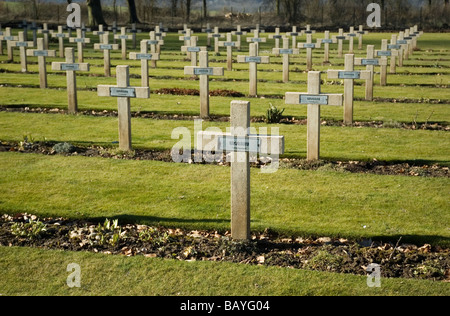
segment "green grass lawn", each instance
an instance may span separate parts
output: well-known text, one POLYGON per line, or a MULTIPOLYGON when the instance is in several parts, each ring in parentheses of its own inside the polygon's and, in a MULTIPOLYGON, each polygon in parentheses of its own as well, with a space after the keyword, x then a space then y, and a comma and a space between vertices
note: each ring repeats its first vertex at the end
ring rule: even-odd
MULTIPOLYGON (((0 213, 29 212, 37 215, 90 219, 117 218, 121 221, 193 229, 230 230, 230 168, 221 166, 121 160, 75 156, 69 157, 1 152, 0 160, 0 213)), ((185 262, 137 257, 129 258, 97 254, 0 247, 0 295, 419 295, 449 295, 449 284, 421 280, 385 279, 379 289, 367 288, 366 277, 321 272, 209 262, 185 262), (65 285, 67 263, 80 263, 83 275, 81 289, 70 289, 65 285)), ((448 178, 385 176, 334 171, 325 167, 313 172, 289 169, 283 166, 275 174, 263 174, 257 169, 251 170, 251 229, 258 232, 268 228, 278 233, 299 236, 327 236, 354 239, 368 238, 396 242, 401 236, 403 242, 426 243, 448 247, 450 243, 449 212, 450 187, 448 178)), ((450 124, 450 84, 449 34, 424 34, 418 41, 419 49, 395 75, 388 75, 388 87, 379 87, 379 74, 375 75, 374 102, 364 101, 364 82, 356 83, 354 119, 358 121, 382 121, 393 125, 412 122, 450 124), (394 99, 402 102, 389 102, 385 99, 394 99)), ((325 160, 373 160, 450 166, 450 138, 447 131, 411 130, 396 128, 363 128, 322 126, 321 131, 321 158, 325 160)), ((118 138, 117 117, 0 112, 0 140, 21 142, 26 134, 38 141, 70 142, 77 145, 99 145, 114 149, 118 138)), ((5 63, 6 56, 0 56, 0 107, 67 108, 66 79, 64 74, 51 71, 50 61, 62 61, 58 58, 47 58, 49 89, 39 90, 36 58, 30 58, 29 73, 21 74, 17 49, 15 63, 5 63)), ((272 64, 259 67, 259 94, 267 97, 241 98, 251 102, 251 117, 264 116, 270 104, 284 109, 287 117, 306 118, 306 107, 283 104, 284 92, 307 91, 304 52, 291 60, 291 83, 281 84, 281 58, 271 56, 272 64)), ((157 69, 150 69, 150 86, 152 91, 163 88, 181 88, 198 89, 199 82, 183 75, 183 67, 190 64, 181 53, 177 33, 168 35, 157 69)), ((132 118, 133 147, 143 149, 169 150, 180 140, 170 138, 175 127, 188 127, 193 147, 194 122, 132 118)), ((95 90, 98 84, 115 84, 116 78, 103 78, 102 54, 89 47, 84 54, 91 67, 90 75, 79 73, 77 78, 79 110, 117 110, 117 102, 112 98, 99 98, 95 90)), ((131 103, 131 111, 196 116, 199 112, 199 97, 153 94, 149 100, 134 99, 131 103)), ((252 124, 254 128, 276 127, 285 138, 286 157, 306 158, 306 125, 252 124)), ((248 65, 236 64, 232 72, 225 71, 225 78, 210 81, 210 90, 225 89, 248 93, 248 65)), ((343 69, 343 60, 337 58, 336 45, 332 45, 330 66, 322 66, 322 49, 314 53, 314 70, 343 69)), ((211 115, 229 116, 231 97, 211 97, 211 115)), ((139 62, 120 60, 120 52, 113 52, 112 65, 131 64, 131 85, 140 85, 139 62)), ((342 120, 342 108, 322 106, 321 117, 325 120, 342 120)), ((338 82, 332 83, 323 72, 322 93, 343 93, 343 86, 338 82)), ((380 48, 382 38, 391 38, 390 33, 369 33, 363 42, 380 48)), ((210 66, 224 66, 225 52, 218 56, 210 55, 210 66)), ((215 126, 225 131, 229 123, 203 122, 203 129, 215 126)), ((273 40, 261 45, 261 55, 270 54, 273 40)), ((248 45, 243 38, 242 52, 233 55, 247 54, 248 45)), ((199 45, 206 45, 206 35, 200 34, 199 45)), ((365 56, 365 51, 355 50, 357 57, 365 56)), ((149 35, 141 32, 138 41, 149 35)), ((96 43, 99 37, 90 36, 96 43)))

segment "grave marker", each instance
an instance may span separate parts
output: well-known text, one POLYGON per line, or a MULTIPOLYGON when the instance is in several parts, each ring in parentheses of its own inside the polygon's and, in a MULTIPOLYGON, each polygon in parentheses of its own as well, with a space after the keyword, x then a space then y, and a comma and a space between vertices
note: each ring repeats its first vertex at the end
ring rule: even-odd
POLYGON ((308 71, 312 70, 313 63, 312 62, 312 49, 319 48, 321 47, 321 43, 320 42, 314 43, 312 43, 312 34, 307 34, 307 39, 306 43, 300 43, 298 44, 298 48, 306 48, 307 50, 307 63, 306 70, 308 71))
POLYGON ((40 82, 40 88, 43 89, 47 88, 47 80, 46 61, 46 57, 56 57, 56 51, 54 50, 45 50, 44 39, 42 38, 38 38, 37 41, 37 50, 31 49, 26 50, 27 56, 31 56, 38 57, 39 76, 40 82))
POLYGON ((211 45, 211 37, 208 36, 210 35, 208 34, 213 33, 213 29, 211 29, 210 23, 207 23, 206 26, 206 28, 202 29, 201 32, 206 33, 207 37, 207 46, 210 47, 211 45))
POLYGON ((237 60, 240 63, 249 63, 249 96, 257 96, 257 64, 267 64, 271 62, 269 56, 258 56, 257 43, 253 43, 249 45, 249 56, 238 55, 237 60))
POLYGON ((219 39, 224 37, 223 35, 219 33, 219 29, 218 27, 214 27, 214 32, 212 33, 208 33, 208 37, 210 38, 214 38, 214 51, 217 56, 219 53, 219 39))
POLYGON ((368 31, 364 31, 363 26, 364 25, 359 25, 359 31, 357 32, 358 36, 358 49, 361 50, 363 49, 363 36, 368 34, 369 33, 368 31))
POLYGON ((297 32, 297 26, 292 26, 292 31, 286 33, 286 36, 290 36, 292 39, 292 46, 293 48, 297 47, 297 42, 296 40, 297 36, 301 36, 302 34, 302 32, 297 32))
POLYGON ((119 39, 121 40, 121 44, 122 60, 126 60, 127 58, 127 48, 126 41, 128 40, 132 40, 133 38, 133 36, 131 35, 127 35, 126 32, 126 27, 121 27, 121 33, 120 35, 116 35, 115 34, 114 39, 119 39))
MULTIPOLYGON (((388 49, 394 49, 398 51, 398 65, 399 67, 403 67, 403 46, 397 43, 397 35, 395 34, 394 33, 391 37, 390 45, 388 45, 388 49)), ((396 72, 394 68, 393 70, 392 68, 392 63, 391 65, 391 71, 394 70, 396 72)))
POLYGON ((89 71, 89 63, 75 63, 74 50, 73 48, 66 48, 65 51, 66 58, 66 62, 52 62, 52 70, 57 71, 66 71, 67 83, 68 105, 68 112, 72 114, 76 113, 78 110, 77 98, 76 75, 76 71, 89 71))
POLYGON ((116 44, 109 44, 109 37, 108 32, 107 32, 103 34, 103 39, 101 44, 94 44, 94 49, 99 50, 103 50, 104 56, 104 70, 106 78, 111 76, 110 67, 110 51, 113 50, 118 50, 120 45, 116 44))
POLYGON ((20 53, 21 68, 21 72, 27 72, 27 59, 26 48, 29 47, 33 47, 33 41, 25 41, 25 39, 24 32, 18 32, 18 41, 11 41, 10 43, 11 47, 19 47, 20 53))
POLYGON ((242 25, 237 25, 237 30, 232 32, 232 35, 237 36, 238 47, 238 51, 242 50, 241 49, 241 36, 246 35, 247 35, 247 33, 246 31, 242 31, 241 26, 242 25))
POLYGON ((43 23, 43 28, 38 30, 38 34, 43 34, 44 42, 44 49, 47 50, 49 49, 49 34, 50 32, 48 28, 48 24, 47 23, 43 23))
POLYGON ((197 150, 209 152, 209 150, 224 151, 231 154, 231 235, 234 240, 250 240, 250 152, 254 155, 261 154, 268 154, 279 155, 284 153, 284 136, 260 135, 254 135, 250 134, 250 102, 244 101, 232 101, 230 111, 230 133, 213 133, 206 131, 202 131, 197 134, 197 150))
POLYGON ((354 39, 357 35, 354 30, 354 29, 353 25, 350 29, 349 33, 345 33, 344 35, 346 36, 349 41, 349 54, 353 54, 354 50, 354 39))
POLYGON ((123 151, 132 151, 131 125, 130 98, 143 98, 148 99, 150 96, 150 91, 149 87, 134 87, 130 86, 129 77, 129 65, 120 65, 116 67, 117 85, 98 85, 97 90, 98 97, 117 97, 119 129, 119 149, 123 151))
POLYGON ((275 48, 273 50, 273 54, 279 55, 283 55, 283 81, 284 83, 289 82, 289 61, 290 57, 289 55, 295 54, 299 55, 299 49, 297 48, 289 49, 289 39, 287 38, 283 38, 283 49, 275 48))
POLYGON ((136 27, 136 23, 132 23, 132 28, 129 30, 128 30, 131 34, 132 32, 133 49, 136 49, 136 35, 137 33, 141 33, 142 31, 141 29, 137 29, 136 27))
POLYGON ((90 38, 84 38, 82 33, 82 29, 78 27, 77 32, 77 36, 76 38, 70 37, 69 40, 70 43, 77 43, 77 48, 78 62, 81 63, 84 61, 83 49, 83 45, 86 43, 90 43, 90 38))
POLYGON ((191 66, 197 66, 197 53, 201 52, 202 51, 207 51, 207 47, 205 46, 197 46, 197 42, 198 38, 197 36, 191 36, 189 41, 190 45, 188 46, 182 46, 181 49, 182 52, 186 52, 190 53, 191 66))
POLYGON ((140 43, 140 52, 138 53, 134 52, 130 52, 129 57, 132 60, 141 60, 141 86, 146 87, 150 86, 149 85, 149 80, 148 61, 151 60, 159 60, 160 57, 159 54, 153 52, 149 54, 148 49, 148 40, 142 40, 140 43))
POLYGON ((333 38, 334 39, 330 39, 330 33, 329 31, 325 31, 324 39, 317 39, 317 42, 323 44, 324 46, 324 58, 323 63, 325 64, 329 64, 329 45, 337 43, 337 39, 333 38))
POLYGON ((315 30, 311 30, 311 25, 307 25, 306 28, 306 30, 302 31, 302 34, 315 34, 316 32, 315 30))
MULTIPOLYGON (((179 39, 180 41, 184 41, 184 45, 182 46, 186 46, 186 47, 190 45, 191 37, 194 33, 191 29, 187 29, 183 31, 178 31, 181 32, 185 35, 180 36, 179 39)), ((186 52, 187 57, 190 61, 190 52, 186 52)))
POLYGON ((366 89, 365 98, 368 102, 373 100, 373 95, 374 73, 374 67, 377 66, 386 65, 387 67, 387 59, 384 59, 374 58, 374 45, 367 45, 367 58, 355 58, 355 65, 362 66, 366 66, 366 70, 371 71, 372 73, 371 78, 367 80, 366 81, 366 89))
MULTIPOLYGON (((168 36, 161 24, 157 26, 155 26, 155 39, 158 40, 163 41, 163 44, 157 45, 156 48, 156 53, 160 54, 161 52, 161 46, 164 45, 164 37, 168 36)), ((152 39, 151 36, 150 39, 152 39)), ((155 66, 156 68, 156 63, 155 66)), ((152 66, 153 68, 153 65, 152 66)))
POLYGON ((226 41, 219 41, 218 43, 219 47, 226 47, 227 49, 227 69, 228 71, 232 71, 232 51, 233 47, 238 47, 239 43, 237 42, 233 42, 232 39, 232 33, 227 33, 227 36, 226 41))
POLYGON ((345 36, 342 28, 340 28, 339 31, 339 35, 335 36, 333 36, 333 39, 337 41, 338 45, 338 58, 342 58, 343 56, 343 41, 347 39, 347 36, 345 36))
POLYGON ((63 26, 58 26, 58 30, 56 34, 54 31, 51 31, 51 36, 54 38, 58 38, 59 46, 59 56, 60 58, 64 58, 64 38, 68 37, 66 33, 63 33, 63 26))
POLYGON ((93 35, 95 35, 99 36, 99 44, 102 44, 103 42, 104 37, 105 39, 104 35, 106 34, 110 34, 106 31, 104 31, 104 27, 101 23, 98 27, 98 31, 93 31, 93 35))
POLYGON ((0 36, 0 41, 6 41, 7 47, 7 49, 8 61, 11 62, 14 60, 13 50, 13 46, 11 44, 12 41, 17 41, 19 40, 18 36, 12 36, 11 33, 11 28, 6 26, 4 34, 0 36))
POLYGON ((189 66, 184 67, 184 71, 185 75, 194 75, 199 76, 200 80, 200 115, 203 119, 209 117, 209 76, 224 76, 224 67, 209 67, 208 56, 208 51, 201 51, 199 57, 199 67, 189 66))
POLYGON ((353 112, 354 90, 354 80, 368 80, 372 75, 370 71, 354 71, 354 54, 345 54, 345 70, 328 70, 328 79, 344 79, 344 124, 349 125, 353 124, 353 112))
POLYGON ((320 117, 320 105, 338 106, 342 106, 343 102, 343 94, 322 94, 320 88, 321 81, 319 71, 310 71, 308 74, 308 92, 306 93, 287 92, 285 96, 285 104, 294 104, 306 105, 308 106, 307 119, 307 160, 318 160, 320 157, 320 128, 321 124, 320 117))
POLYGON ((261 38, 259 35, 259 29, 257 29, 252 32, 254 32, 254 36, 252 37, 248 37, 247 40, 248 43, 252 43, 256 44, 256 51, 258 55, 259 53, 259 43, 265 43, 267 42, 267 38, 261 38))
MULTIPOLYGON (((152 31, 150 32, 149 33, 149 40, 147 40, 147 44, 150 45, 150 52, 153 54, 158 54, 160 57, 161 45, 164 45, 164 40, 161 40, 162 36, 158 36, 156 35, 156 31, 152 31)), ((159 57, 156 61, 156 59, 152 59, 151 62, 151 67, 156 69, 157 65, 157 60, 159 60, 159 57)))
MULTIPOLYGON (((280 39, 284 38, 283 37, 280 33, 280 29, 278 26, 275 30, 275 34, 271 34, 269 35, 269 39, 274 39, 275 41, 275 49, 279 49, 280 47, 280 39)), ((278 58, 279 54, 277 53, 275 53, 278 58)), ((294 45, 293 47, 295 47, 294 45)))
POLYGON ((33 47, 36 47, 37 45, 37 31, 41 29, 42 28, 39 28, 36 24, 36 22, 32 22, 31 27, 28 28, 32 31, 33 37, 33 47))
MULTIPOLYGON (((395 73, 396 71, 396 58, 399 54, 398 50, 394 49, 392 45, 390 50, 389 47, 387 38, 382 40, 381 50, 375 50, 375 56, 383 58, 384 56, 387 60, 387 58, 390 57, 390 73, 395 73)), ((381 84, 382 86, 386 86, 387 82, 386 83, 387 75, 387 65, 385 66, 381 66, 381 71, 383 80, 382 80, 381 84)))
POLYGON ((117 37, 116 39, 117 31, 120 29, 117 26, 117 22, 115 21, 113 21, 113 25, 109 27, 108 26, 108 31, 113 31, 113 43, 116 44, 116 43, 117 37))

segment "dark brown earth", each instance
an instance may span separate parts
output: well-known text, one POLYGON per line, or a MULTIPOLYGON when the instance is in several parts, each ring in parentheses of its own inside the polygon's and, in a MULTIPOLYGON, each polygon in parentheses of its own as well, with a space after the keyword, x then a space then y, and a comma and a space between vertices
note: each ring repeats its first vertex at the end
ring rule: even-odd
POLYGON ((426 279, 450 282, 450 250, 431 246, 427 244, 421 246, 400 243, 401 239, 395 244, 367 240, 359 242, 327 237, 315 238, 299 238, 278 236, 267 231, 253 234, 251 241, 232 241, 229 232, 207 231, 188 231, 180 229, 131 224, 114 226, 113 220, 100 223, 60 218, 41 218, 27 214, 17 214, 12 216, 4 214, 0 219, 0 246, 15 246, 74 251, 90 251, 115 255, 156 257, 180 260, 224 261, 245 264, 262 265, 366 275, 366 269, 372 262, 380 265, 381 277, 426 279), (16 228, 28 223, 28 231, 16 228), (32 226, 36 228, 38 224, 43 228, 32 233, 32 226))

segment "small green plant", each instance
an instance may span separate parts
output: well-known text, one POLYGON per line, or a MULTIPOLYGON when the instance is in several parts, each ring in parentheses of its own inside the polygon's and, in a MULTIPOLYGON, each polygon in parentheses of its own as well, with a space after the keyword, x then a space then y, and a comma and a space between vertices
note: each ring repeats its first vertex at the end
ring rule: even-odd
POLYGON ((112 221, 112 222, 107 218, 103 224, 99 223, 95 230, 95 239, 98 244, 103 245, 108 244, 113 246, 117 245, 123 236, 122 232, 117 219, 112 221))
POLYGON ((265 118, 265 122, 268 123, 279 123, 283 117, 283 112, 284 114, 285 109, 280 110, 271 103, 270 102, 270 106, 268 110, 265 118))
POLYGON ((32 135, 30 134, 25 134, 23 135, 23 139, 19 144, 19 150, 24 150, 31 149, 33 144, 35 141, 32 135))
POLYGON ((312 258, 306 265, 307 268, 317 270, 329 271, 333 271, 339 268, 343 262, 344 258, 343 257, 339 255, 333 254, 325 250, 322 250, 318 251, 317 255, 312 258))
POLYGON ((143 241, 150 242, 155 245, 159 247, 168 242, 171 241, 171 237, 169 233, 167 232, 162 233, 158 231, 158 229, 151 227, 139 233, 139 239, 143 241))
POLYGON ((34 221, 30 219, 28 222, 24 223, 23 222, 15 223, 11 226, 11 233, 16 236, 19 237, 23 237, 32 240, 40 238, 41 235, 47 231, 47 225, 38 220, 34 221))
POLYGON ((59 154, 64 153, 72 153, 76 150, 74 146, 71 144, 65 142, 63 143, 59 143, 53 146, 53 150, 57 153, 59 154))

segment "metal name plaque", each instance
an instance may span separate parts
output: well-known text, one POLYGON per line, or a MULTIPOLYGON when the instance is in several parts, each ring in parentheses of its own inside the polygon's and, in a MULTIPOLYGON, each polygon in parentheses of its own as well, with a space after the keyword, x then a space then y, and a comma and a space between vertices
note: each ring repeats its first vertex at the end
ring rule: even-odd
POLYGON ((361 64, 362 65, 372 65, 376 66, 379 65, 379 60, 377 59, 362 59, 361 64))
POLYGON ((101 50, 112 50, 112 46, 113 48, 112 44, 101 44, 100 47, 101 50))
POLYGON ((212 37, 217 38, 219 38, 223 35, 219 34, 212 34, 212 37))
POLYGON ((313 104, 324 105, 328 105, 328 96, 326 95, 300 95, 300 104, 313 104))
POLYGON ((128 35, 120 35, 119 34, 118 39, 128 39, 128 35))
POLYGON ((33 51, 33 56, 38 57, 38 56, 42 56, 47 57, 48 55, 48 51, 35 51, 37 50, 33 51))
POLYGON ((261 63, 262 60, 260 56, 246 56, 245 58, 245 62, 248 63, 253 62, 257 63, 261 63))
POLYGON ((313 43, 304 43, 303 46, 303 48, 315 48, 315 44, 313 43))
POLYGON ((389 44, 388 47, 388 49, 400 49, 401 47, 401 45, 397 44, 389 44))
POLYGON ((72 40, 76 43, 84 43, 85 41, 85 39, 83 38, 75 38, 72 40))
POLYGON ((147 43, 149 45, 155 45, 159 44, 159 41, 157 40, 148 40, 147 43))
POLYGON ((152 54, 137 54, 136 57, 137 59, 146 60, 151 60, 152 58, 152 54))
POLYGON ((235 35, 243 35, 243 32, 239 31, 240 32, 235 32, 235 35))
POLYGON ((364 35, 366 34, 366 31, 359 31, 356 33, 364 35))
POLYGON ((4 36, 4 38, 3 39, 7 41, 13 41, 14 40, 14 36, 4 36))
POLYGON ((346 36, 337 36, 336 39, 341 40, 345 40, 346 38, 346 36))
POLYGON ((291 32, 290 35, 293 36, 297 36, 300 34, 297 32, 291 32))
POLYGON ((279 53, 282 54, 293 54, 293 49, 280 49, 279 53))
POLYGON ((64 38, 65 36, 65 34, 63 33, 57 33, 55 36, 59 38, 64 38))
POLYGON ((218 151, 235 152, 243 152, 258 153, 260 150, 260 139, 256 138, 243 137, 231 136, 218 136, 218 151))
POLYGON ((273 39, 281 39, 282 37, 282 35, 275 35, 274 34, 273 39))
POLYGON ((159 33, 155 33, 155 36, 161 37, 162 35, 162 34, 160 31, 159 33))
POLYGON ((338 74, 338 78, 341 79, 360 79, 360 72, 358 71, 339 71, 338 74))
POLYGON ((186 41, 190 40, 189 41, 192 39, 191 38, 190 36, 185 36, 182 38, 186 41))
POLYGON ((78 71, 79 69, 79 64, 61 64, 61 70, 68 71, 78 71))
POLYGON ((392 56, 392 52, 390 51, 378 51, 377 54, 377 56, 381 57, 381 56, 385 57, 389 57, 392 56))
POLYGON ((333 43, 333 40, 331 39, 322 39, 322 43, 328 44, 326 43, 331 44, 333 43))
POLYGON ((236 45, 236 43, 234 42, 224 42, 224 46, 227 47, 235 47, 236 45))
POLYGON ((406 45, 407 43, 407 41, 405 40, 398 40, 397 43, 402 45, 406 45))
POLYGON ((406 37, 404 37, 404 40, 412 40, 412 37, 410 36, 406 37))
POLYGON ((354 33, 350 33, 350 34, 347 35, 351 37, 355 37, 358 35, 354 33))
POLYGON ((135 98, 136 96, 136 92, 134 88, 126 88, 110 87, 110 95, 113 97, 128 97, 135 98))
POLYGON ((252 40, 251 38, 252 42, 262 42, 262 38, 252 38, 252 40))
POLYGON ((306 30, 305 32, 304 30, 305 34, 311 34, 314 32, 310 30, 306 30))
POLYGON ((199 47, 188 47, 187 50, 189 52, 200 52, 201 50, 201 48, 199 47))
POLYGON ((213 75, 213 68, 194 68, 194 75, 213 75))
POLYGON ((16 42, 16 47, 27 47, 28 43, 27 45, 27 42, 16 42))

